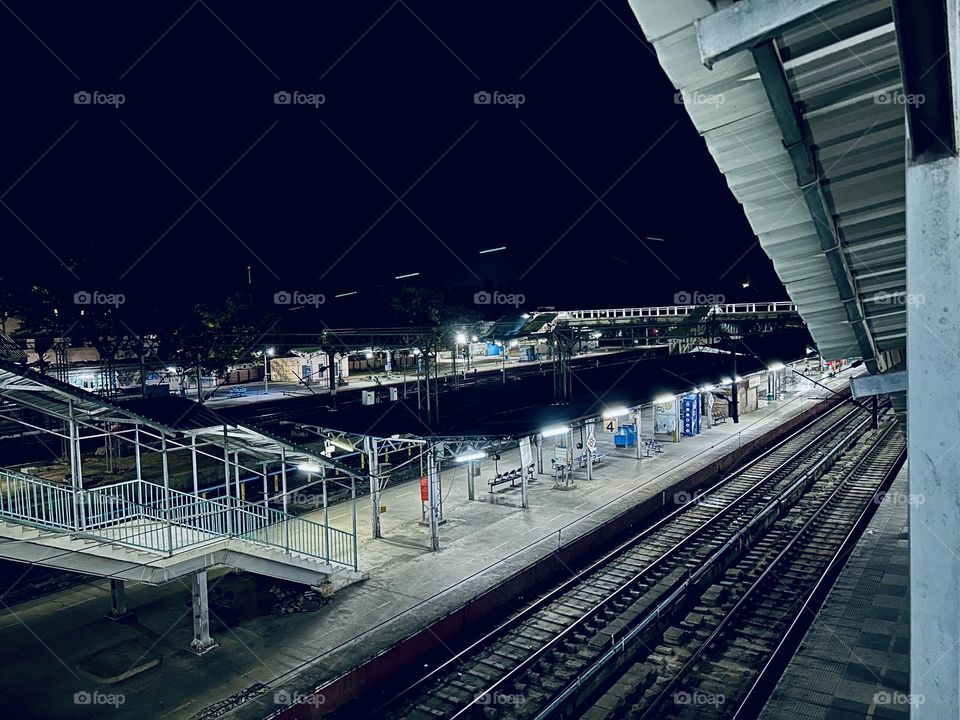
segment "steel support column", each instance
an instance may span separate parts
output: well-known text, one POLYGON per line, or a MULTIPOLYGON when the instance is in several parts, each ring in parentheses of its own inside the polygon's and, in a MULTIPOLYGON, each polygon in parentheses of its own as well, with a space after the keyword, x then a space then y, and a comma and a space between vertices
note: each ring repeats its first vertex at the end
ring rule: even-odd
POLYGON ((441 519, 440 503, 441 499, 440 474, 436 455, 437 451, 435 445, 429 444, 426 449, 427 457, 428 497, 428 518, 430 530, 430 551, 436 551, 440 550, 438 534, 438 530, 441 519))
POLYGON ((371 516, 371 522, 372 538, 377 539, 382 538, 382 531, 380 513, 380 488, 378 448, 377 439, 364 435, 364 450, 366 454, 370 488, 371 516))
POLYGON ((191 586, 193 625, 194 636, 191 645, 191 650, 199 655, 217 647, 217 643, 210 637, 207 571, 201 571, 193 574, 191 586))
POLYGON ((165 435, 161 435, 161 453, 164 496, 163 504, 166 527, 167 550, 168 554, 172 554, 173 550, 173 545, 172 532, 173 526, 171 514, 171 503, 169 473, 167 444, 165 435))

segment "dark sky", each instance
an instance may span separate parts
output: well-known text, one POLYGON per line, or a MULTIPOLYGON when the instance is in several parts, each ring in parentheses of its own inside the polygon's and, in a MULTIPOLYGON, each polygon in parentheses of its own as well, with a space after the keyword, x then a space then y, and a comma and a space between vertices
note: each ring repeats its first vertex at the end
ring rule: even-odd
POLYGON ((728 300, 784 298, 782 287, 663 73, 626 2, 375 2, 281 2, 45 3, 5 0, 0 31, 5 103, 0 218, 4 276, 75 291, 124 292, 127 312, 185 307, 246 288, 248 265, 260 298, 282 291, 325 294, 322 318, 331 323, 352 314, 375 322, 377 285, 391 291, 406 281, 446 289, 452 302, 468 303, 480 288, 525 295, 524 310, 540 305, 590 307, 672 303, 676 292, 724 293, 728 300), (524 95, 522 106, 475 104, 474 95, 481 91, 524 95), (274 104, 279 91, 324 95, 320 106, 274 104), (80 91, 123 94, 123 105, 74 104, 80 91), (416 272, 417 279, 397 282, 393 276, 416 272), (508 249, 482 256, 478 251, 500 245, 508 249))

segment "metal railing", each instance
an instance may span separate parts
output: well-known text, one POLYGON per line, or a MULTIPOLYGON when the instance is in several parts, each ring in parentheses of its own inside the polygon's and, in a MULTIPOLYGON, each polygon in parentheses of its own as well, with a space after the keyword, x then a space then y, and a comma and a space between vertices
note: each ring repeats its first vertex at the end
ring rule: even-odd
MULTIPOLYGON (((697 308, 704 305, 674 305, 633 308, 621 308, 560 311, 556 313, 559 318, 578 320, 659 317, 681 317, 689 315, 697 308)), ((796 313, 796 303, 782 301, 773 302, 731 303, 710 304, 710 315, 732 315, 766 313, 796 313)))
POLYGON ((207 499, 143 480, 133 480, 82 490, 0 467, 0 516, 26 525, 72 533, 126 546, 170 554, 198 545, 226 538, 232 538, 268 546, 357 569, 354 534, 261 505, 229 497, 207 499))

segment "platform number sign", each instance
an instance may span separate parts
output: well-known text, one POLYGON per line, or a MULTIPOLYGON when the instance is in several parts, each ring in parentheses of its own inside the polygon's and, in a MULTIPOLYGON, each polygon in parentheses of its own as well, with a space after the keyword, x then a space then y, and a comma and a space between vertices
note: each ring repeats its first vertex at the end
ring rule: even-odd
POLYGON ((615 432, 614 420, 610 420, 607 424, 606 426, 606 430, 611 433, 615 432))

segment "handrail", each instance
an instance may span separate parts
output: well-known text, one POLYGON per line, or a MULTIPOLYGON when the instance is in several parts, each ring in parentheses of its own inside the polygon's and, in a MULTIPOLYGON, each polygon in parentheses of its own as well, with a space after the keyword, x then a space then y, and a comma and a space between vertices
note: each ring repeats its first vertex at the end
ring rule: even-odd
POLYGON ((255 503, 228 496, 207 499, 141 479, 129 480, 88 489, 80 489, 0 467, 0 516, 41 528, 65 531, 114 543, 168 554, 221 538, 233 538, 280 548, 287 553, 296 553, 357 569, 354 549, 355 537, 351 533, 255 503))

